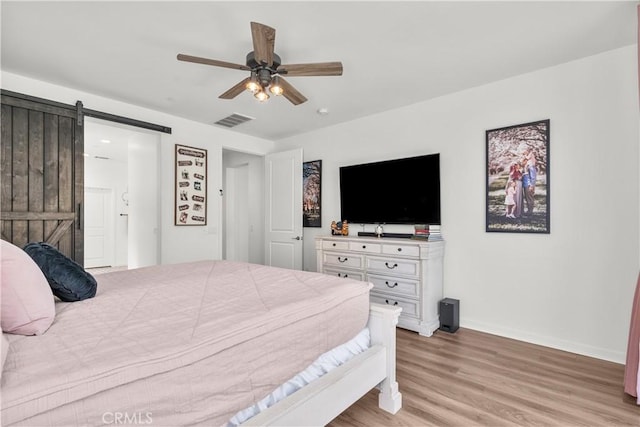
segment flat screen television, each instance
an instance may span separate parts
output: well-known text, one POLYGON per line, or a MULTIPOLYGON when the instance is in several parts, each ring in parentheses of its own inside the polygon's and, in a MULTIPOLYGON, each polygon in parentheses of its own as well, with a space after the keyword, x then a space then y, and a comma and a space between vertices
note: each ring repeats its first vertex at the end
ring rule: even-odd
POLYGON ((439 153, 428 155, 340 167, 340 187, 341 219, 350 223, 373 224, 377 223, 396 224, 440 224, 440 188, 439 153))

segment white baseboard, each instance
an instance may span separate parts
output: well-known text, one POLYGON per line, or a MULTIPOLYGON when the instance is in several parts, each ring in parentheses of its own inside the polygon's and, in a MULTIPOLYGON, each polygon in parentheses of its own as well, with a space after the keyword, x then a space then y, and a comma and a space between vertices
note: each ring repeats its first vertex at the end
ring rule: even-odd
POLYGON ((617 363, 622 364, 626 363, 626 353, 603 348, 595 347, 571 341, 562 340, 552 337, 533 334, 528 332, 475 321, 466 319, 460 326, 464 328, 475 330, 504 337, 527 342, 560 350, 617 363))

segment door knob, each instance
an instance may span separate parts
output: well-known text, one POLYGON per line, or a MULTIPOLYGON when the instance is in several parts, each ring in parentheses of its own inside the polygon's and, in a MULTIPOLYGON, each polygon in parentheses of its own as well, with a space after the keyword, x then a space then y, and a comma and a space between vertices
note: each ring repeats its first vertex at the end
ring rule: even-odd
POLYGON ((302 237, 301 236, 297 236, 292 238, 294 240, 302 240, 302 237))

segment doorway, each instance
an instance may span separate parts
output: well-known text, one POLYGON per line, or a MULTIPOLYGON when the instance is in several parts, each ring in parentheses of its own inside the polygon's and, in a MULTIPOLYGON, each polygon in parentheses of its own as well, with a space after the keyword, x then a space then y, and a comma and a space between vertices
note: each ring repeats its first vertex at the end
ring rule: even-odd
POLYGON ((223 150, 223 226, 222 253, 223 259, 261 264, 264 264, 264 184, 263 180, 264 172, 264 157, 230 150, 223 150))
POLYGON ((156 132, 143 130, 134 127, 85 117, 85 224, 92 224, 91 228, 85 226, 85 237, 91 239, 91 244, 87 243, 92 252, 85 255, 85 263, 88 267, 135 268, 159 264, 159 204, 158 175, 160 135, 156 132))

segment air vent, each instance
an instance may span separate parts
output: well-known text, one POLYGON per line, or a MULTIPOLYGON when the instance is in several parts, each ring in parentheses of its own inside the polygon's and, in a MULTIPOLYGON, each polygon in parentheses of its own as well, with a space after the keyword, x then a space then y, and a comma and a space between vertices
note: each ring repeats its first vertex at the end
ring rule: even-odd
POLYGON ((228 128, 234 127, 251 120, 255 118, 236 113, 234 113, 214 123, 228 128))

